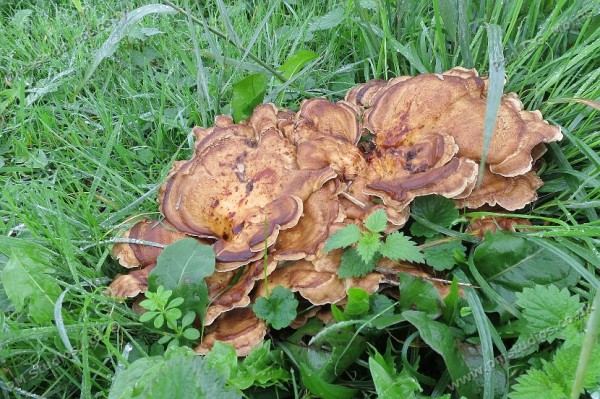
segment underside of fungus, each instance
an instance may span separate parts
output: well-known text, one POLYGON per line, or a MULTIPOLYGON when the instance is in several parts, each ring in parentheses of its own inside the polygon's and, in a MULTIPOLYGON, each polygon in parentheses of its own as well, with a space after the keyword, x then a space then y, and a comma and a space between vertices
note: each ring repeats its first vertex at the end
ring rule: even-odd
MULTIPOLYGON (((369 215, 381 208, 387 213, 387 234, 400 229, 409 219, 411 201, 416 197, 435 194, 453 199, 458 207, 474 208, 489 207, 511 211, 523 208, 537 198, 536 192, 543 183, 532 167, 545 151, 545 143, 561 140, 560 129, 545 122, 539 111, 526 111, 515 93, 502 96, 481 187, 476 185, 483 144, 483 134, 488 80, 475 71, 457 67, 443 73, 396 77, 388 81, 374 80, 352 88, 343 101, 332 102, 322 97, 303 101, 298 112, 278 108, 272 104, 259 105, 247 121, 234 123, 229 116, 219 115, 211 128, 194 127, 195 151, 190 160, 175 162, 158 194, 162 221, 141 220, 132 226, 113 249, 113 256, 131 273, 117 276, 108 291, 115 297, 135 297, 146 291, 149 273, 155 266, 163 247, 185 237, 192 237, 214 249, 217 262, 214 274, 206 278, 210 302, 203 322, 206 330, 196 352, 205 354, 217 341, 230 342, 239 355, 245 355, 262 341, 268 326, 254 315, 250 306, 258 297, 267 295, 266 285, 287 287, 308 305, 307 311, 291 326, 299 326, 310 317, 327 318, 325 305, 345 303, 348 287, 361 287, 371 294, 395 285, 380 269, 361 278, 339 279, 338 274, 342 250, 323 253, 324 242, 335 232, 351 223, 361 224, 369 215)), ((382 260, 381 267, 423 278, 428 275, 406 266, 398 267, 382 260)), ((472 231, 493 229, 480 223, 472 231)), ((444 286, 435 286, 445 295, 444 286)))

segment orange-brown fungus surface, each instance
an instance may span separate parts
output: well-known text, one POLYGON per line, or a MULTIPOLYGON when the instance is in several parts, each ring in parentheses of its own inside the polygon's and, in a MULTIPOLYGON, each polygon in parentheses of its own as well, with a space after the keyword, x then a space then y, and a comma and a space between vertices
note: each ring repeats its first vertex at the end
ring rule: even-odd
MULTIPOLYGON (((218 341, 231 343, 241 357, 263 342, 268 326, 252 312, 253 301, 267 293, 266 286, 285 286, 295 293, 303 309, 291 327, 298 327, 314 316, 325 322, 331 321, 330 304, 345 305, 349 287, 360 287, 370 293, 379 292, 397 298, 398 274, 405 273, 431 281, 444 297, 449 286, 430 276, 423 265, 408 265, 381 259, 374 271, 361 278, 340 279, 338 275, 343 249, 323 253, 324 244, 332 234, 350 224, 362 224, 372 213, 383 209, 388 217, 387 234, 402 228, 409 221, 411 201, 416 197, 435 194, 453 199, 458 208, 513 211, 525 207, 537 198, 537 192, 543 183, 533 167, 546 150, 545 144, 562 139, 560 128, 547 123, 539 111, 526 111, 515 93, 502 95, 480 188, 476 186, 481 160, 488 80, 473 70, 457 67, 443 73, 396 77, 388 81, 376 79, 353 87, 340 102, 318 97, 302 101, 297 112, 267 104, 258 105, 248 120, 236 123, 227 115, 217 116, 213 127, 194 127, 195 148, 190 160, 175 161, 160 190, 158 200, 163 222, 144 220, 135 223, 114 247, 113 256, 131 272, 117 276, 107 291, 113 296, 137 298, 147 290, 148 276, 164 246, 190 235, 213 248, 216 255, 215 273, 205 278, 210 299, 204 320, 205 334, 195 351, 204 355, 218 341)), ((491 218, 477 220, 467 229, 477 235, 497 229, 513 230, 517 224, 527 224, 521 219, 491 218)))

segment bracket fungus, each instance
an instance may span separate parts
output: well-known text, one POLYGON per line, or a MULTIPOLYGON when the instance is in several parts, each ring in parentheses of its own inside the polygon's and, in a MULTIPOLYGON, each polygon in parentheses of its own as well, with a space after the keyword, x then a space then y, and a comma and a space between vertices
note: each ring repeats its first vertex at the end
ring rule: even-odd
MULTIPOLYGON (((525 111, 516 94, 509 93, 502 96, 481 187, 475 188, 481 158, 488 80, 475 71, 457 67, 443 73, 396 77, 388 81, 373 80, 350 89, 343 101, 333 102, 323 98, 303 100, 297 113, 268 104, 259 105, 248 120, 236 124, 229 116, 219 115, 211 128, 194 127, 195 147, 192 159, 175 162, 160 190, 158 200, 163 223, 141 220, 122 236, 131 241, 115 244, 113 254, 121 265, 134 271, 117 277, 108 291, 116 297, 134 297, 147 290, 147 278, 164 246, 190 235, 213 248, 217 262, 214 274, 205 278, 211 300, 204 319, 205 333, 196 351, 205 354, 218 340, 231 343, 239 355, 245 355, 263 340, 268 328, 249 308, 258 297, 266 295, 265 275, 270 286, 281 285, 296 293, 308 309, 292 324, 297 327, 311 317, 325 317, 327 304, 344 304, 348 287, 360 287, 369 292, 386 292, 397 283, 379 268, 427 279, 427 273, 382 259, 374 271, 361 278, 343 279, 337 278, 343 250, 322 253, 327 238, 350 223, 362 224, 370 214, 383 208, 387 215, 386 234, 402 228, 409 218, 409 207, 414 197, 437 194, 454 200, 457 207, 517 210, 534 201, 542 182, 532 167, 545 151, 545 143, 561 140, 560 128, 546 123, 539 111, 525 111)), ((512 221, 492 226, 481 221, 470 229, 514 228, 512 221)), ((441 295, 447 294, 447 286, 436 283, 441 295)))

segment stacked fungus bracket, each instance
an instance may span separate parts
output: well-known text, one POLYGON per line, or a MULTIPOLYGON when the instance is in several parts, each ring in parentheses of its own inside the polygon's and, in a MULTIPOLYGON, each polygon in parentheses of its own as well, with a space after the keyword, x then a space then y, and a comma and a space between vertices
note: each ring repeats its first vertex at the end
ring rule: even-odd
MULTIPOLYGON (((387 233, 400 229, 408 220, 410 203, 415 197, 434 194, 453 199, 459 208, 494 207, 510 211, 521 209, 536 199, 536 191, 543 183, 532 168, 544 152, 546 143, 562 139, 560 129, 545 122, 539 111, 526 111, 515 93, 502 96, 481 187, 475 188, 481 158, 488 78, 478 76, 477 71, 457 67, 443 73, 396 77, 388 81, 373 80, 352 88, 342 101, 332 102, 322 97, 303 101, 297 113, 271 104, 258 105, 248 120, 235 124, 229 116, 219 115, 211 128, 194 127, 195 151, 190 160, 175 162, 159 192, 160 221, 139 220, 123 236, 131 241, 114 245, 113 254, 121 265, 132 270, 115 278, 108 291, 116 297, 137 297, 147 289, 148 275, 155 266, 162 247, 185 237, 193 237, 214 249, 217 261, 215 273, 206 279, 211 301, 204 320, 205 332, 196 352, 205 353, 218 341, 232 343, 239 355, 245 355, 262 341, 267 331, 265 323, 254 315, 250 307, 257 297, 266 295, 264 277, 268 277, 270 286, 282 285, 297 293, 307 311, 292 325, 298 327, 310 317, 327 318, 325 304, 344 304, 348 287, 360 287, 371 293, 383 290, 390 282, 386 275, 376 272, 357 279, 338 279, 341 250, 323 253, 324 243, 331 234, 349 224, 362 222, 374 211, 383 209, 389 218, 387 233)), ((385 262, 385 268, 420 276, 405 265, 385 262)))

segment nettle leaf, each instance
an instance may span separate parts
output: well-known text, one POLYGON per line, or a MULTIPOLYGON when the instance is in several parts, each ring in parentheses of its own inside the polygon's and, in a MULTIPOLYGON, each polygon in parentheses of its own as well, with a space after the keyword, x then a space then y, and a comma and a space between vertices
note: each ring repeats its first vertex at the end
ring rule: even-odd
POLYGON ((400 232, 394 232, 386 237, 385 243, 383 243, 379 249, 379 252, 385 257, 395 261, 403 260, 410 262, 423 263, 425 260, 420 248, 410 238, 405 236, 400 232))
POLYGON ((36 323, 43 324, 49 323, 54 318, 54 305, 62 291, 52 275, 55 271, 50 265, 48 258, 41 255, 46 253, 45 249, 41 246, 40 254, 36 253, 37 245, 33 244, 26 248, 17 248, 12 250, 0 275, 0 279, 7 297, 18 312, 27 312, 36 323))
POLYGON ((360 256, 363 261, 367 264, 369 264, 378 252, 382 244, 380 240, 379 234, 373 233, 365 233, 359 238, 356 250, 360 256))
POLYGON ((233 112, 233 118, 236 123, 249 117, 256 106, 262 102, 265 96, 268 80, 267 76, 260 73, 252 74, 241 80, 233 84, 232 104, 233 112))
POLYGON ((289 78, 295 75, 302 70, 303 67, 311 61, 316 59, 320 56, 314 52, 309 50, 298 50, 286 60, 286 61, 279 69, 282 73, 285 78, 289 78))
MULTIPOLYGON (((458 218, 459 214, 453 201, 444 197, 435 195, 417 197, 411 204, 411 213, 421 217, 435 224, 445 228, 451 227, 458 218)), ((438 233, 436 231, 422 225, 415 221, 411 226, 410 231, 413 236, 417 236, 432 237, 438 233)))
MULTIPOLYGON (((517 383, 512 386, 512 391, 508 397, 512 399, 536 399, 540 397, 540 392, 543 392, 544 398, 559 399, 570 397, 570 393, 574 380, 582 347, 583 335, 579 335, 578 339, 570 345, 563 344, 556 352, 550 362, 542 360, 543 366, 541 370, 532 368, 525 374, 516 379, 517 383)), ((590 362, 585 372, 583 388, 587 389, 597 387, 597 382, 600 377, 600 345, 595 345, 590 356, 590 362)))
POLYGON ((381 258, 377 255, 372 258, 371 262, 367 263, 364 261, 355 248, 348 248, 342 256, 340 266, 338 270, 338 276, 341 278, 346 278, 363 277, 374 270, 375 264, 381 258))
POLYGON ((346 226, 335 233, 330 237, 328 239, 324 247, 323 252, 327 253, 335 249, 341 248, 345 248, 354 244, 358 241, 361 236, 361 232, 359 227, 355 224, 351 224, 346 226))
POLYGON ((186 238, 177 241, 169 245, 163 250, 158 258, 156 267, 150 272, 149 281, 149 287, 150 291, 156 291, 157 287, 161 285, 167 290, 173 290, 186 284, 195 284, 204 281, 204 278, 214 273, 215 264, 215 255, 213 250, 210 246, 201 244, 193 238, 186 238))
POLYGON ((241 398, 241 395, 226 389, 224 379, 216 375, 214 371, 207 367, 204 358, 200 357, 192 350, 186 347, 172 347, 167 350, 164 357, 159 356, 139 359, 135 361, 127 368, 117 373, 113 381, 108 398, 113 399, 128 399, 139 398, 156 399, 170 397, 195 399, 234 399, 241 398))
POLYGON ((386 229, 387 225, 387 217, 386 213, 383 209, 379 209, 370 214, 365 221, 364 224, 367 229, 374 233, 381 233, 386 229))
MULTIPOLYGON (((475 249, 472 259, 479 272, 491 286, 494 291, 502 296, 507 302, 512 303, 516 300, 516 292, 539 285, 547 285, 554 284, 560 289, 574 285, 580 278, 579 274, 569 265, 549 251, 528 240, 510 233, 500 231, 493 234, 486 234, 485 240, 475 249)), ((494 302, 489 301, 485 303, 486 311, 504 312, 504 308, 494 302)))
POLYGON ((294 319, 296 319, 298 302, 290 289, 282 286, 276 286, 271 292, 268 298, 263 297, 259 297, 253 306, 254 313, 261 319, 266 321, 272 327, 278 330, 285 327, 289 326, 294 319))
POLYGON ((455 250, 464 257, 467 248, 458 240, 452 241, 424 248, 423 253, 426 263, 430 266, 439 271, 447 270, 453 268, 457 263, 455 255, 455 250))
POLYGON ((405 273, 399 273, 399 284, 400 298, 399 303, 402 309, 407 310, 417 310, 425 312, 429 315, 436 316, 441 313, 443 306, 443 301, 438 291, 432 283, 421 278, 405 273))
POLYGON ((534 288, 525 288, 522 293, 516 293, 517 301, 517 305, 524 309, 522 311, 524 332, 529 334, 544 331, 544 339, 551 343, 562 331, 561 324, 569 317, 573 318, 582 310, 583 304, 579 302, 579 296, 575 295, 571 296, 566 288, 560 290, 555 285, 545 286, 536 285, 534 288))

